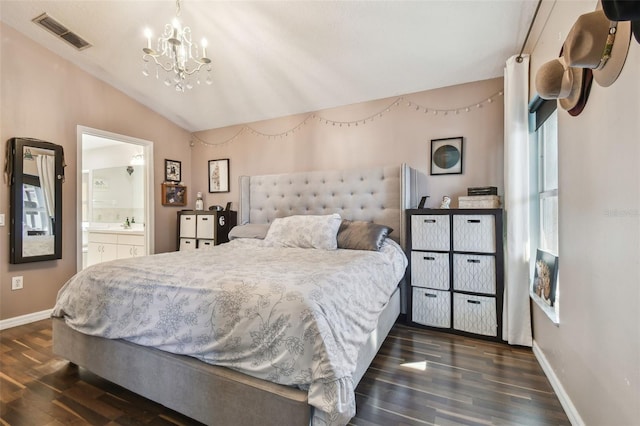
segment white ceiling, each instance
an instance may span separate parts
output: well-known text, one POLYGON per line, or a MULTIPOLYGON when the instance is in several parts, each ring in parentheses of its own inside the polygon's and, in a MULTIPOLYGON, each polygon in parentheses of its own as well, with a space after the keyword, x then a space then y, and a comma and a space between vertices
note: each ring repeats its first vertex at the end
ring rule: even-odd
POLYGON ((203 84, 188 92, 178 93, 155 78, 143 76, 142 48, 147 44, 143 32, 147 26, 157 34, 175 15, 175 1, 140 1, 64 1, 0 0, 0 19, 37 42, 115 87, 189 131, 202 130, 307 112, 502 76, 505 60, 520 51, 536 7, 537 0, 322 1, 182 1, 181 22, 191 27, 195 41, 207 37, 209 44, 207 52, 214 65, 212 86, 203 84), (45 12, 91 43, 93 47, 79 52, 30 21, 45 12))

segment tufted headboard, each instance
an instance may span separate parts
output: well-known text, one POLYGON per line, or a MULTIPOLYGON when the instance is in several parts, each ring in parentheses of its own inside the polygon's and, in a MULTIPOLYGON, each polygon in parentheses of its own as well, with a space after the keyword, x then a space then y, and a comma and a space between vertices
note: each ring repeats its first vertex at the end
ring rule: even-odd
POLYGON ((270 223, 276 218, 310 213, 315 215, 337 213, 344 219, 371 221, 389 226, 394 230, 390 236, 404 247, 405 230, 404 217, 404 210, 415 205, 415 198, 410 183, 415 180, 415 171, 407 166, 403 165, 366 169, 303 172, 284 174, 240 177, 240 223, 270 223))

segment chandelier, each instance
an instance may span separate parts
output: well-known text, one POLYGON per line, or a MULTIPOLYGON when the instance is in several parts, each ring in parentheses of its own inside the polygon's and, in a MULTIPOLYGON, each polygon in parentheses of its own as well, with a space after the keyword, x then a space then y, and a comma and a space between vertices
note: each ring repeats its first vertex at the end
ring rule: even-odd
POLYGON ((152 48, 151 42, 152 34, 149 28, 144 29, 147 40, 147 46, 143 49, 143 75, 150 76, 149 64, 152 60, 155 64, 156 79, 160 79, 160 69, 169 73, 163 81, 166 86, 174 86, 176 91, 181 92, 194 87, 194 79, 196 84, 200 85, 200 70, 204 67, 207 73, 205 83, 212 85, 211 72, 212 68, 211 61, 206 54, 207 41, 203 38, 201 42, 202 49, 200 57, 197 43, 192 42, 191 28, 187 26, 183 26, 178 19, 181 11, 180 0, 176 0, 176 16, 171 23, 165 25, 163 33, 158 37, 156 49, 152 48))

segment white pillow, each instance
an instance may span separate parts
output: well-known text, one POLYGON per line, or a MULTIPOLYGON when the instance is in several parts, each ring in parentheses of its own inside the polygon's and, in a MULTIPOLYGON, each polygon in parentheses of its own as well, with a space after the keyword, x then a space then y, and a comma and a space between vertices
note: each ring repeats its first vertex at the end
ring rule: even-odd
POLYGON ((271 225, 264 241, 280 247, 314 248, 328 250, 337 250, 337 234, 342 221, 340 215, 336 213, 331 215, 298 215, 275 219, 271 225))

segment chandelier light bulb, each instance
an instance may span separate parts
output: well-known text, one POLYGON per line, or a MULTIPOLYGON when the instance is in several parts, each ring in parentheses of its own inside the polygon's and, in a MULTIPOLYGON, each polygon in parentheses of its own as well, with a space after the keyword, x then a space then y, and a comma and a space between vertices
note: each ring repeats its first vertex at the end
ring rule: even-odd
POLYGON ((151 47, 151 40, 152 34, 151 30, 147 27, 144 31, 144 34, 147 39, 147 47, 145 48, 143 48, 143 50, 146 54, 150 54, 154 53, 154 51, 151 47))
POLYGON ((202 51, 202 58, 200 58, 200 62, 203 63, 209 64, 211 61, 207 56, 206 52, 206 48, 208 45, 208 43, 206 39, 204 38, 203 37, 201 41, 202 51))

